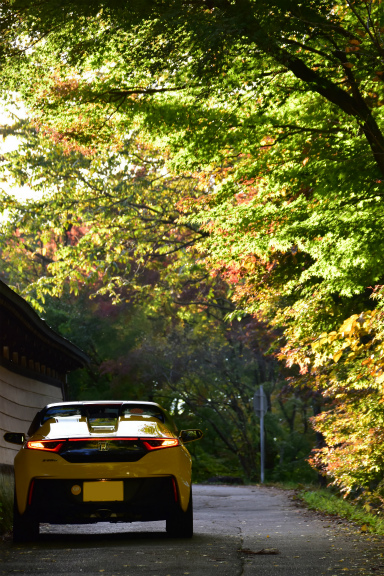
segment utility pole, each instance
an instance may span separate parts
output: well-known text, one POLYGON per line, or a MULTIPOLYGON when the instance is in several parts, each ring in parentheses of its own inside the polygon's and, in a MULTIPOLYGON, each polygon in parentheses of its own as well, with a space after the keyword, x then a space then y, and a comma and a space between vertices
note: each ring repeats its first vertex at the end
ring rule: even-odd
POLYGON ((265 456, 264 428, 264 416, 268 409, 266 396, 263 390, 263 386, 261 384, 259 388, 255 393, 253 400, 254 406, 254 410, 256 414, 260 419, 260 479, 261 483, 264 483, 265 456))

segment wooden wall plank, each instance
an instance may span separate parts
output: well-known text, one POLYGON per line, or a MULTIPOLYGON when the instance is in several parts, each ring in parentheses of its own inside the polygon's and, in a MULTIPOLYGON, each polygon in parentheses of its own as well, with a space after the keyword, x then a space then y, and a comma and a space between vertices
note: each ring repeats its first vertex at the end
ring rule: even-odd
POLYGON ((0 365, 0 464, 13 464, 13 459, 19 448, 4 441, 3 437, 4 431, 23 432, 27 432, 30 424, 36 412, 47 404, 62 401, 62 394, 60 389, 54 386, 13 373, 0 365))

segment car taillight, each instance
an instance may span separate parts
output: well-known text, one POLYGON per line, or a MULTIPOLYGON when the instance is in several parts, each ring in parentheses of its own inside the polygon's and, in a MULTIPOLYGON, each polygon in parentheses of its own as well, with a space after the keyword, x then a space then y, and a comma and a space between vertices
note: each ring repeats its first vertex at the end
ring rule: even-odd
POLYGON ((26 447, 27 449, 38 450, 49 451, 54 452, 58 452, 62 446, 64 442, 62 441, 47 441, 44 440, 40 441, 27 441, 26 447))
POLYGON ((148 450, 154 450, 164 448, 174 447, 179 445, 179 440, 177 439, 144 439, 146 440, 142 440, 144 445, 145 445, 148 450))

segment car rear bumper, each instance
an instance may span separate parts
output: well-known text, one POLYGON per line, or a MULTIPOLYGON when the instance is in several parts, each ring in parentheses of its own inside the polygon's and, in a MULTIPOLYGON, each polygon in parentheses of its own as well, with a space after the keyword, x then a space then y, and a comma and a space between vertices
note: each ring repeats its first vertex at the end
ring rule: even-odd
POLYGON ((123 482, 123 499, 119 501, 83 501, 83 494, 84 479, 68 480, 35 478, 29 497, 28 511, 41 522, 58 523, 86 523, 104 521, 117 522, 159 520, 165 520, 177 504, 178 496, 175 483, 172 477, 163 477, 159 478, 146 478, 117 480, 109 482, 123 482))
MULTIPOLYGON (((58 455, 50 454, 37 450, 21 450, 15 458, 15 480, 18 510, 20 514, 24 514, 26 508, 35 503, 34 494, 38 486, 58 486, 57 492, 51 488, 49 499, 55 509, 62 509, 59 501, 63 496, 62 492, 67 485, 71 487, 76 483, 101 479, 112 481, 124 481, 124 506, 134 509, 133 500, 126 497, 140 482, 146 481, 142 486, 151 485, 156 496, 157 484, 161 494, 163 479, 174 478, 180 506, 185 512, 188 506, 191 482, 191 458, 187 450, 183 446, 165 449, 148 454, 137 462, 117 463, 101 463, 79 464, 69 463, 58 455), (47 484, 50 482, 58 484, 47 484)), ((47 509, 43 494, 39 500, 44 509, 47 509)), ((69 506, 72 501, 65 500, 69 506)))

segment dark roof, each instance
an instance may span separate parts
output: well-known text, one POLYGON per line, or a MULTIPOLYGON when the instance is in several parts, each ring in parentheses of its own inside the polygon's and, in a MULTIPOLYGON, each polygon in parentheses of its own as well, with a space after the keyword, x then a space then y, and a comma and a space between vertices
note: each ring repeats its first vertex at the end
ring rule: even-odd
POLYGON ((12 313, 24 326, 28 330, 34 334, 34 336, 46 343, 57 350, 68 359, 68 363, 71 369, 82 367, 89 363, 89 357, 79 348, 70 341, 57 333, 42 319, 38 315, 28 303, 8 286, 4 282, 0 280, 0 306, 12 313))

